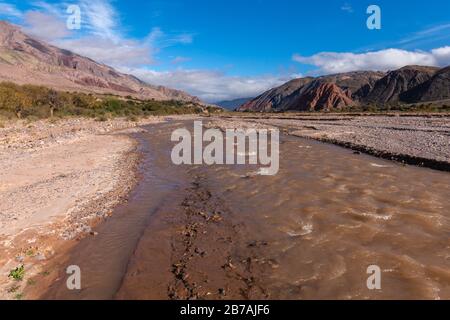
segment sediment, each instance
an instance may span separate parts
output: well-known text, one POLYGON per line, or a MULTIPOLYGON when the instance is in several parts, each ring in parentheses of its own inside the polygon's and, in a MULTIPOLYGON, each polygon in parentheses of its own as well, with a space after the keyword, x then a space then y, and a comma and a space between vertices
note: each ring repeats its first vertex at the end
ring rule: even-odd
POLYGON ((310 114, 289 114, 283 115, 269 114, 248 116, 242 115, 225 118, 217 118, 212 120, 210 126, 238 128, 271 126, 277 127, 285 133, 297 136, 316 140, 337 145, 385 159, 397 161, 402 163, 446 171, 450 171, 450 114, 391 114, 385 115, 345 114, 341 115, 335 114, 326 115, 310 114))

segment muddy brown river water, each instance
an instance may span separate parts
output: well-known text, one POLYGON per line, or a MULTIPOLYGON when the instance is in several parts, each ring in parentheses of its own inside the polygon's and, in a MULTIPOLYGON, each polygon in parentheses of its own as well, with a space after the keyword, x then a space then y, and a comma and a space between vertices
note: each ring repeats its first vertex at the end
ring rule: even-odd
POLYGON ((69 254, 68 263, 80 266, 82 273, 82 291, 70 291, 66 288, 64 270, 61 270, 61 279, 53 284, 42 298, 79 299, 387 299, 450 299, 450 174, 386 161, 331 145, 286 135, 281 136, 279 173, 274 176, 257 176, 258 166, 245 165, 205 166, 174 166, 169 157, 174 143, 169 141, 171 132, 180 127, 192 128, 192 122, 170 122, 147 127, 148 132, 137 136, 144 159, 141 168, 142 179, 130 197, 129 202, 118 207, 113 216, 96 228, 97 236, 83 239, 69 254), (378 265, 381 270, 381 290, 369 290, 366 286, 368 265, 378 265))

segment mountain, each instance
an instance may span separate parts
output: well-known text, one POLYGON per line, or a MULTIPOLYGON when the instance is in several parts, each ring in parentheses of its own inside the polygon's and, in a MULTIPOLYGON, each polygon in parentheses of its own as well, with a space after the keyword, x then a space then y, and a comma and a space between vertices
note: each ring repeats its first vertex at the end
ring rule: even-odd
POLYGON ((358 71, 354 72, 350 72, 319 77, 318 80, 324 82, 331 83, 335 84, 348 93, 348 95, 354 99, 358 100, 361 94, 361 90, 366 87, 372 88, 378 80, 379 80, 386 75, 382 72, 366 71, 358 71))
POLYGON ((288 82, 279 87, 269 90, 252 100, 242 105, 238 110, 241 111, 251 111, 264 112, 283 109, 282 105, 287 97, 288 97, 297 90, 303 87, 304 85, 313 80, 313 78, 298 78, 300 79, 295 79, 288 82))
POLYGON ((234 110, 236 109, 247 102, 253 99, 254 98, 237 98, 239 99, 220 101, 213 104, 229 110, 234 110))
POLYGON ((349 91, 345 91, 337 85, 335 83, 316 80, 304 86, 302 91, 299 95, 294 95, 295 98, 289 97, 283 107, 283 111, 293 110, 300 111, 329 111, 335 109, 340 109, 354 104, 349 94, 349 91))
POLYGON ((259 112, 297 110, 297 111, 330 110, 337 108, 354 105, 353 97, 364 87, 372 87, 376 81, 383 77, 385 73, 366 71, 360 72, 353 72, 324 76, 316 78, 310 77, 294 79, 286 83, 281 86, 267 91, 256 98, 240 107, 238 111, 255 111, 259 112))
POLYGON ((76 91, 92 93, 111 94, 122 96, 130 96, 141 99, 169 100, 173 99, 186 101, 199 102, 198 98, 192 96, 182 91, 171 89, 161 86, 150 85, 133 76, 121 73, 106 65, 98 63, 91 59, 76 54, 67 50, 61 49, 29 36, 22 32, 20 28, 0 20, 0 81, 9 81, 20 84, 30 84, 41 85, 65 91, 76 91))
POLYGON ((400 96, 407 91, 431 79, 433 76, 439 69, 434 67, 414 66, 408 66, 386 73, 388 74, 376 82, 373 88, 363 99, 364 102, 369 103, 384 104, 398 101, 400 96))
POLYGON ((400 95, 400 99, 406 102, 417 102, 436 101, 450 99, 450 66, 438 71, 428 80, 400 95))
POLYGON ((330 111, 350 107, 365 106, 374 104, 380 106, 392 103, 407 103, 434 101, 450 99, 450 67, 440 69, 435 67, 421 66, 407 66, 402 68, 385 73, 381 72, 361 71, 323 76, 315 78, 309 77, 292 80, 278 87, 269 90, 240 107, 238 111, 268 112, 273 111, 330 111))

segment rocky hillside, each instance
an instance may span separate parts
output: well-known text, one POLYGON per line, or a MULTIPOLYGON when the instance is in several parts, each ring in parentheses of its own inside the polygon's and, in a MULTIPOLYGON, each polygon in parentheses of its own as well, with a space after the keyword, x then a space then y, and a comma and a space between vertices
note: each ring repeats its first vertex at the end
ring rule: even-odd
POLYGON ((324 76, 316 78, 311 77, 294 79, 279 87, 269 90, 253 100, 241 106, 238 111, 279 111, 296 110, 300 111, 313 110, 331 110, 334 108, 341 108, 346 106, 350 106, 356 104, 353 100, 363 87, 372 88, 375 82, 385 75, 379 72, 369 72, 354 72, 324 76))
POLYGON ((96 62, 88 58, 78 55, 67 50, 61 49, 29 36, 23 33, 20 28, 0 20, 0 81, 9 81, 20 84, 30 84, 41 85, 61 90, 113 94, 121 96, 131 96, 142 99, 169 100, 173 99, 187 101, 198 102, 198 99, 184 92, 160 86, 152 86, 140 80, 133 76, 121 73, 110 67, 96 62))
POLYGON ((376 82, 372 90, 364 97, 362 97, 364 102, 370 103, 383 104, 398 101, 400 95, 413 88, 429 80, 440 68, 416 66, 407 66, 400 69, 389 72, 386 76, 376 82))
POLYGON ((430 79, 417 86, 402 94, 401 93, 400 99, 407 102, 415 102, 438 101, 450 99, 450 66, 440 70, 433 75, 430 79))
POLYGON ((241 106, 238 110, 241 111, 251 111, 266 112, 274 110, 282 110, 285 102, 288 97, 301 88, 313 80, 313 78, 298 78, 300 79, 295 79, 288 82, 279 87, 269 90, 264 93, 256 98, 248 102, 241 106))
POLYGON ((269 90, 256 98, 242 105, 238 110, 243 111, 268 112, 273 111, 330 111, 344 108, 368 105, 376 105, 381 106, 394 103, 409 103, 450 99, 450 67, 442 69, 423 66, 407 66, 400 69, 385 73, 368 71, 353 72, 324 76, 316 78, 309 77, 292 80, 279 87, 269 90))
POLYGON ((376 82, 382 78, 385 74, 383 72, 363 71, 359 71, 355 72, 351 72, 331 75, 324 76, 317 78, 321 81, 329 83, 334 83, 347 93, 353 99, 358 100, 361 94, 361 90, 367 87, 372 89, 376 82))
POLYGON ((340 109, 354 104, 350 96, 350 91, 345 91, 333 82, 314 81, 304 87, 308 89, 303 91, 303 92, 294 98, 288 99, 287 103, 283 106, 283 111, 293 110, 300 111, 330 111, 334 109, 340 109))

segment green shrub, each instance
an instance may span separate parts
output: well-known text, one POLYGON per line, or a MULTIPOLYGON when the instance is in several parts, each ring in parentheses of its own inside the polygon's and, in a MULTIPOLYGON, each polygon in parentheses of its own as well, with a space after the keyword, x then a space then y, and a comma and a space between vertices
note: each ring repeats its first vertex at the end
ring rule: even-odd
POLYGON ((25 272, 24 265, 21 265, 21 266, 14 269, 10 271, 8 278, 9 277, 10 277, 17 281, 22 281, 25 274, 25 272))

